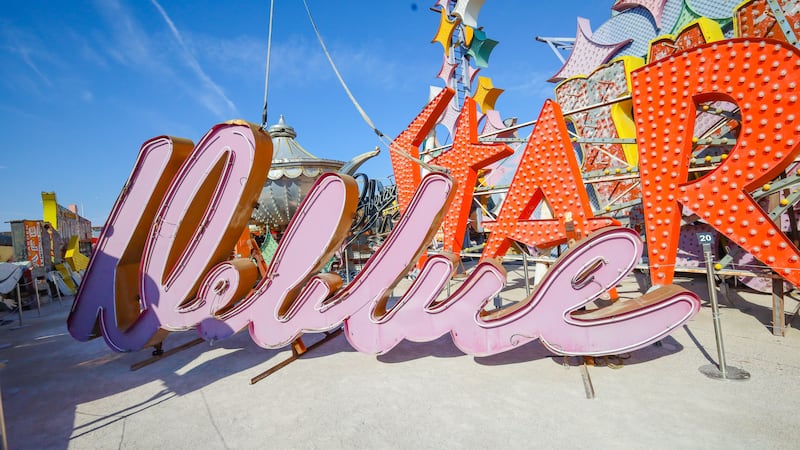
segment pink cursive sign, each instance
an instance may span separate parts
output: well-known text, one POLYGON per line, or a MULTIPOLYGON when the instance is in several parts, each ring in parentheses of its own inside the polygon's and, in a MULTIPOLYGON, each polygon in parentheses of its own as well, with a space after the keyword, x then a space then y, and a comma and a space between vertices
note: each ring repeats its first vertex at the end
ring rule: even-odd
POLYGON ((632 270, 642 251, 641 239, 633 230, 615 227, 601 229, 560 257, 530 298, 506 308, 487 312, 484 307, 505 285, 505 272, 498 262, 485 259, 449 298, 436 300, 455 268, 452 258, 441 254, 429 258, 411 287, 396 303, 390 306, 390 293, 426 249, 454 197, 454 182, 447 174, 435 173, 424 176, 397 226, 355 279, 344 288, 338 275, 318 272, 345 238, 358 202, 356 182, 350 177, 328 173, 319 178, 287 228, 266 276, 256 284, 255 266, 243 260, 228 261, 228 254, 239 236, 264 179, 271 156, 270 138, 258 127, 244 123, 228 123, 214 126, 193 150, 185 141, 159 137, 144 144, 132 175, 112 211, 80 289, 68 321, 70 333, 81 341, 102 335, 111 348, 120 351, 135 350, 163 339, 165 332, 196 327, 206 339, 221 339, 247 327, 256 344, 269 348, 285 346, 304 332, 332 330, 344 324, 349 342, 361 352, 380 353, 388 351, 403 339, 429 341, 450 332, 457 346, 468 354, 487 355, 502 352, 536 339, 560 354, 601 355, 636 349, 660 339, 690 318, 700 308, 697 295, 669 285, 633 301, 623 301, 589 312, 575 311, 611 288, 632 270))

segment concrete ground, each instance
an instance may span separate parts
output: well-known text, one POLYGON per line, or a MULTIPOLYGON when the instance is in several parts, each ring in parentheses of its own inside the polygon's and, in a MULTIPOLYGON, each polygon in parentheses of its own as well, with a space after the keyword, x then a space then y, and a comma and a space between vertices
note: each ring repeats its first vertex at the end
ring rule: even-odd
MULTIPOLYGON (((667 448, 800 448, 800 434, 797 430, 800 390, 800 319, 795 320, 783 337, 773 337, 770 327, 770 296, 737 289, 730 294, 732 305, 721 299, 723 332, 729 365, 747 370, 752 376, 748 381, 718 381, 707 378, 697 369, 718 359, 710 310, 706 304, 695 318, 660 344, 633 352, 628 359, 599 360, 586 370, 596 397, 588 400, 584 371, 577 358, 554 357, 537 342, 500 355, 479 358, 463 355, 446 336, 431 343, 404 343, 386 355, 376 357, 355 352, 341 335, 253 386, 248 381, 291 354, 287 349, 276 351, 258 348, 245 332, 213 345, 202 343, 132 372, 131 365, 150 357, 151 349, 125 354, 113 353, 101 339, 85 343, 74 341, 66 331, 67 306, 47 302, 38 316, 36 310, 24 312, 24 327, 17 329, 16 314, 4 317, 15 321, 0 328, 0 360, 8 360, 0 375, 9 449, 81 448, 667 448)), ((676 279, 677 283, 708 297, 704 276, 676 279)), ((171 334, 165 342, 165 350, 195 339, 193 332, 171 334)), ((634 296, 640 289, 630 277, 620 290, 623 296, 634 296)), ((798 303, 787 295, 786 312, 791 313, 798 303)), ((306 337, 307 344, 319 339, 318 334, 306 337)))

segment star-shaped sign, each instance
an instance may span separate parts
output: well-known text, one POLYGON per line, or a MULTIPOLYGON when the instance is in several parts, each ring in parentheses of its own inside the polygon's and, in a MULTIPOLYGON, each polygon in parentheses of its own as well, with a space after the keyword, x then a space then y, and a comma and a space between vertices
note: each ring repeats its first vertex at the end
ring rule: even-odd
POLYGON ((474 96, 475 100, 481 108, 484 113, 494 109, 497 100, 500 94, 504 93, 504 89, 494 88, 491 78, 487 77, 478 77, 478 89, 474 96))
POLYGON ((456 182, 454 197, 443 222, 444 232, 444 250, 459 254, 462 248, 463 240, 467 227, 478 171, 487 166, 513 154, 513 150, 505 144, 486 144, 479 141, 477 131, 477 114, 475 101, 471 98, 467 97, 462 108, 454 136, 453 144, 450 150, 433 159, 430 163, 437 166, 447 168, 456 182))
POLYGON ((445 88, 429 103, 401 134, 397 136, 390 145, 390 156, 398 192, 398 202, 401 213, 406 210, 421 179, 420 168, 416 162, 408 158, 419 159, 419 146, 431 132, 455 93, 452 89, 445 88))
POLYGON ((449 55, 451 44, 453 34, 457 25, 457 21, 450 21, 448 18, 448 14, 446 8, 443 8, 440 13, 440 22, 436 34, 432 40, 431 43, 439 42, 443 47, 445 55, 449 55))

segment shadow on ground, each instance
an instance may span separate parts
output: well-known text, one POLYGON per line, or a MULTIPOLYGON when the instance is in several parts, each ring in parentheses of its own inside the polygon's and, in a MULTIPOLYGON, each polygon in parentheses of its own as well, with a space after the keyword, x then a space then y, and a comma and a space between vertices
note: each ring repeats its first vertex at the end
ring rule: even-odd
MULTIPOLYGON (((66 448, 72 439, 101 428, 176 397, 195 391, 228 376, 262 366, 266 367, 281 351, 263 349, 253 344, 247 333, 240 333, 210 347, 206 342, 194 346, 135 371, 131 371, 131 365, 151 357, 152 348, 130 353, 114 353, 101 338, 85 342, 77 342, 68 334, 66 326, 67 307, 50 304, 42 308, 42 316, 38 317, 35 312, 25 312, 23 328, 17 328, 17 322, 0 327, 0 343, 9 345, 0 351, 0 359, 9 361, 0 374, 9 448, 66 448), (78 406, 145 386, 154 382, 161 382, 164 387, 135 405, 123 404, 117 411, 92 418, 91 412, 78 412, 78 406), (194 361, 203 353, 216 349, 219 354, 196 365, 194 361), (76 420, 76 414, 83 414, 82 420, 76 420)), ((190 331, 170 334, 163 343, 166 350, 196 339, 196 333, 190 331)))
MULTIPOLYGON (((43 306, 41 318, 33 312, 26 312, 26 327, 14 329, 14 323, 0 326, 0 344, 9 343, 7 347, 0 346, 0 358, 9 361, 2 374, 2 388, 10 448, 66 448, 73 439, 94 432, 143 411, 208 386, 232 375, 241 374, 232 381, 246 384, 250 379, 291 356, 289 349, 269 350, 258 347, 244 331, 210 345, 205 342, 188 348, 136 371, 131 370, 131 365, 151 357, 152 348, 133 353, 113 353, 101 339, 78 343, 69 334, 66 327, 67 307, 51 303, 43 306), (119 403, 114 412, 94 415, 90 407, 82 406, 103 398, 105 405, 119 403), (141 390, 141 401, 134 404, 113 397, 134 390, 141 390)), ((422 343, 403 341, 386 354, 376 357, 380 363, 396 364, 429 357, 456 358, 466 356, 455 345, 448 333, 434 341, 422 343)), ((582 363, 580 358, 564 358, 553 354, 539 342, 535 341, 501 354, 473 358, 476 363, 486 366, 512 365, 549 358, 556 364, 576 365, 582 363)), ((616 366, 638 364, 681 351, 684 347, 668 336, 657 346, 650 346, 629 354, 598 359, 596 365, 616 366)), ((341 334, 303 355, 302 359, 313 359, 354 350, 341 334)), ((196 332, 171 333, 164 342, 164 349, 169 350, 196 339, 196 332)), ((322 333, 304 335, 305 344, 309 346, 323 338, 322 333)))

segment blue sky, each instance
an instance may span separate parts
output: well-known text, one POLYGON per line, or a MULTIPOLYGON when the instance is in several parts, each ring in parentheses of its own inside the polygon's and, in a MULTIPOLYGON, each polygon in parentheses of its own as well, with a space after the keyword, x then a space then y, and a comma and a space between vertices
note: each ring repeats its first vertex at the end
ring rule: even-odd
MULTIPOLYGON (((2 121, 0 171, 0 231, 10 230, 9 220, 42 218, 41 191, 55 191, 60 205, 77 204, 94 225, 102 225, 130 171, 143 141, 164 134, 197 140, 214 124, 238 117, 260 124, 263 101, 269 1, 30 0, 23 2, 5 2, 0 20, 0 117, 2 121)), ((392 138, 402 131, 426 103, 430 85, 443 86, 437 75, 442 60, 442 46, 430 42, 438 28, 438 15, 429 10, 434 1, 385 0, 370 2, 309 0, 309 5, 332 56, 353 93, 379 129, 392 138)), ((301 0, 278 0, 275 4, 268 123, 275 123, 281 113, 296 130, 300 144, 319 157, 345 160, 381 144, 350 103, 331 70, 316 39, 301 0)), ((500 41, 480 75, 491 77, 495 87, 506 89, 495 105, 503 117, 519 117, 520 121, 535 119, 544 100, 552 95, 553 85, 546 82, 562 65, 546 45, 535 41, 535 36, 575 37, 577 15, 590 19, 594 30, 610 17, 612 0, 506 1, 487 0, 478 18, 488 37, 500 41)), ((361 169, 379 179, 392 173, 386 148, 361 169)))

